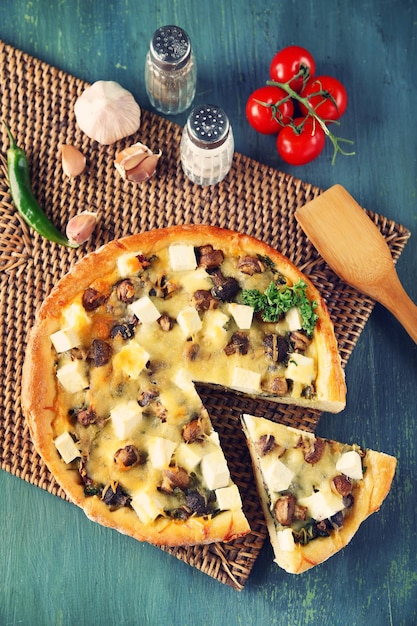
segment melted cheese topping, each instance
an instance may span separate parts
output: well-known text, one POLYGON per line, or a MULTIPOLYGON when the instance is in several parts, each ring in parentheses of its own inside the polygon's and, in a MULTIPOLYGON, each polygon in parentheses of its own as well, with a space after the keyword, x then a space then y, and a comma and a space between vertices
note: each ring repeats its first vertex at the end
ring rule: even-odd
MULTIPOLYGON (((58 404, 60 408, 54 423, 54 438, 70 431, 77 441, 82 460, 83 479, 103 490, 108 485, 119 485, 131 501, 140 518, 151 520, 153 514, 173 514, 184 505, 184 489, 162 489, 165 472, 171 466, 183 467, 190 475, 190 484, 186 489, 197 491, 205 500, 207 512, 216 512, 216 489, 222 490, 219 499, 222 510, 239 506, 219 443, 213 435, 209 418, 194 387, 194 381, 234 388, 256 394, 268 393, 271 376, 284 376, 287 364, 271 363, 263 344, 266 333, 288 334, 285 321, 265 324, 241 305, 238 294, 232 304, 218 300, 216 308, 197 312, 192 297, 196 289, 209 289, 213 279, 201 266, 194 269, 193 251, 187 249, 187 258, 182 265, 178 250, 162 249, 145 270, 133 254, 116 262, 113 275, 92 283, 91 288, 106 295, 105 302, 95 310, 86 311, 82 305, 82 292, 63 310, 60 325, 50 339, 56 351, 58 404), (240 325, 248 325, 247 319, 252 321, 246 333, 249 341, 247 351, 228 353, 225 348, 240 325), (136 446, 141 461, 128 468, 118 466, 114 455, 125 446, 136 446), (185 443, 182 432, 184 426, 197 419, 202 422, 204 433, 194 442, 185 443), (132 282, 135 298, 125 302, 118 296, 117 284, 128 276, 132 282), (91 349, 94 340, 105 342, 109 352, 103 363, 95 361, 91 349), (80 424, 76 416, 87 409, 95 414, 94 423, 80 424), (172 321, 169 330, 159 323, 160 316, 172 321), (180 270, 171 269, 172 261, 180 270), (138 496, 146 491, 146 497, 138 496)), ((237 277, 241 288, 264 290, 276 276, 271 269, 252 276, 237 271, 237 259, 226 257, 221 265, 222 275, 237 277)), ((304 388, 314 384, 316 349, 313 339, 303 353, 303 377, 297 380, 297 364, 292 364, 293 378, 289 393, 296 397, 303 393, 304 388)), ((288 454, 287 463, 296 472, 300 460, 297 454, 288 454)), ((302 483, 298 486, 300 493, 309 493, 309 486, 302 483)), ((323 476, 315 468, 313 481, 320 482, 323 476)))

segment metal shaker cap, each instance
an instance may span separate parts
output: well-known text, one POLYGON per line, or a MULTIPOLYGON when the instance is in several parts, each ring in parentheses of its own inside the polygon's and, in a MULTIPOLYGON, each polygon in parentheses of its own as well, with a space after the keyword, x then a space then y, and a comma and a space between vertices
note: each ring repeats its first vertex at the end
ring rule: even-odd
POLYGON ((155 31, 150 43, 150 51, 152 59, 159 68, 168 70, 179 69, 183 67, 189 60, 191 53, 191 42, 186 32, 180 27, 173 25, 169 25, 161 27, 155 31))
POLYGON ((199 147, 209 149, 217 148, 225 142, 229 132, 230 124, 227 115, 221 107, 214 105, 206 104, 194 107, 189 116, 187 122, 187 128, 189 136, 192 142, 199 147))

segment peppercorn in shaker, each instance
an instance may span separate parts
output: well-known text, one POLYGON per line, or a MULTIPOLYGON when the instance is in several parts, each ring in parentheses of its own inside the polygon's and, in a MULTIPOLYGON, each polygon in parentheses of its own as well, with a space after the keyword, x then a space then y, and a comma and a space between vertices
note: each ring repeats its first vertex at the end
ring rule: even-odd
POLYGON ((196 62, 192 49, 190 40, 186 32, 179 27, 172 25, 160 27, 156 30, 151 40, 145 63, 145 84, 147 93, 151 103, 158 111, 167 114, 177 114, 182 112, 190 106, 194 98, 195 93, 197 69, 196 62))
POLYGON ((234 140, 232 130, 227 116, 223 109, 214 105, 201 105, 193 108, 189 116, 181 138, 180 151, 182 168, 187 177, 197 184, 204 186, 213 185, 224 179, 231 167, 234 151, 234 140))

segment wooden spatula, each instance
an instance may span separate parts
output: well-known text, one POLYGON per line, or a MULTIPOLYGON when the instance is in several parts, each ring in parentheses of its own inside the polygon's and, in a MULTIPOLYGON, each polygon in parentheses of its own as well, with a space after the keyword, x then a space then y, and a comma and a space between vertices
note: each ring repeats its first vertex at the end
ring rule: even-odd
POLYGON ((382 234, 365 212, 346 190, 340 185, 335 185, 302 207, 296 210, 295 217, 310 240, 327 263, 342 280, 386 307, 401 323, 413 340, 417 343, 417 307, 409 297, 400 283, 389 248, 382 234))

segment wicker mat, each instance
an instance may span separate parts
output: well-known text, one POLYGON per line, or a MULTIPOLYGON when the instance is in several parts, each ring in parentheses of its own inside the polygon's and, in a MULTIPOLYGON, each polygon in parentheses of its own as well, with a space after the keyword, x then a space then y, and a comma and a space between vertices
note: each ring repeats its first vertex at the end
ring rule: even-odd
MULTIPOLYGON (((51 244, 29 230, 13 209, 7 183, 4 159, 8 144, 4 129, 0 178, 0 273, 1 289, 0 312, 2 323, 0 346, 0 370, 2 399, 0 407, 0 468, 63 498, 67 498, 33 448, 20 405, 21 373, 28 331, 35 318, 37 309, 54 284, 86 253, 113 239, 140 231, 182 223, 209 223, 247 233, 276 247, 311 277, 325 299, 334 322, 342 359, 345 366, 375 303, 338 280, 304 236, 294 218, 294 210, 320 193, 320 189, 236 153, 231 172, 221 184, 207 188, 195 187, 182 173, 179 158, 180 126, 143 110, 140 131, 127 141, 106 148, 88 139, 76 126, 73 111, 74 102, 86 86, 84 82, 0 42, 0 73, 1 117, 8 122, 20 146, 25 149, 29 157, 35 195, 55 224, 63 231, 69 218, 82 210, 97 211, 100 223, 92 240, 80 249, 70 250, 51 244), (124 182, 114 168, 114 157, 117 150, 135 141, 146 143, 155 153, 161 148, 163 154, 156 175, 150 182, 137 186, 124 182), (87 171, 75 180, 65 179, 58 155, 62 143, 77 145, 88 159, 87 171)), ((231 543, 189 548, 166 549, 171 554, 235 589, 243 588, 267 535, 266 528, 254 486, 250 460, 238 419, 242 411, 260 414, 293 426, 314 430, 321 414, 242 397, 231 393, 202 390, 201 394, 220 436, 235 481, 241 489, 245 511, 253 531, 244 538, 231 543)), ((394 260, 398 259, 410 234, 407 229, 377 214, 368 212, 388 241, 394 260)))

